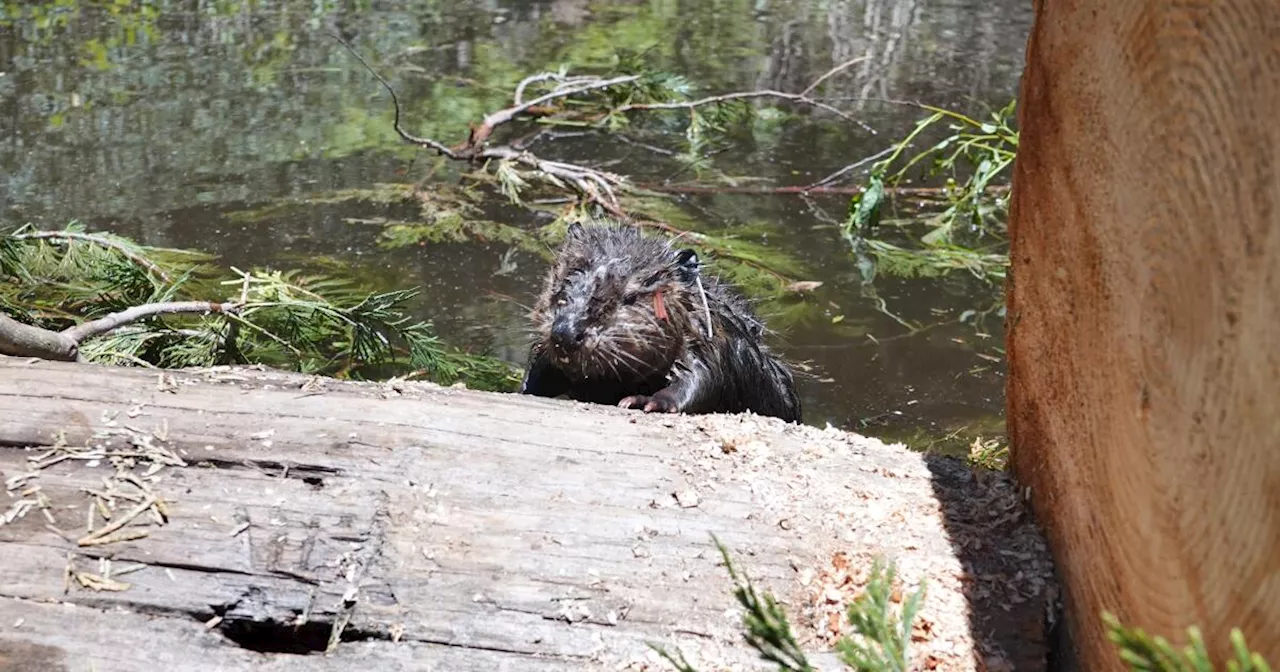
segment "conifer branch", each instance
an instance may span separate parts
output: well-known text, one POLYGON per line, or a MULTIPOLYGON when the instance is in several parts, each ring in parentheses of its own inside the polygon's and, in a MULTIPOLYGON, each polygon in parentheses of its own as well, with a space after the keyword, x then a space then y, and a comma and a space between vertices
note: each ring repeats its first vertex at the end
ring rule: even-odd
POLYGON ((137 265, 144 268, 161 280, 167 283, 173 280, 155 263, 130 249, 127 245, 99 235, 69 231, 30 231, 32 232, 10 234, 12 238, 19 240, 56 240, 60 241, 75 240, 89 243, 114 250, 124 256, 137 265))
POLYGON ((118 243, 131 254, 122 266, 115 246, 109 250, 79 236, 66 236, 67 245, 51 245, 25 230, 17 234, 0 234, 0 354, 56 360, 180 368, 221 364, 261 364, 325 375, 362 375, 368 368, 422 376, 443 385, 461 381, 480 389, 509 390, 519 381, 517 370, 503 360, 451 348, 438 339, 429 325, 408 315, 405 306, 416 291, 372 292, 350 280, 295 271, 239 271, 221 285, 234 287, 235 298, 227 302, 201 301, 186 290, 227 277, 208 268, 175 266, 163 259, 146 258, 151 250, 121 238, 118 243), (147 276, 147 267, 161 265, 174 282, 162 284, 147 276))

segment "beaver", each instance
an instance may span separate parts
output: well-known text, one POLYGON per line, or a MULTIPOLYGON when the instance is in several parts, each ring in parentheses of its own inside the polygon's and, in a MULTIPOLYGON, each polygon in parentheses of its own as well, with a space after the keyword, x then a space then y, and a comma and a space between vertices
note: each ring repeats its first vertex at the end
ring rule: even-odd
POLYGON ((571 224, 531 315, 535 333, 520 393, 548 397, 566 395, 574 400, 661 412, 693 414, 751 412, 800 424, 801 408, 791 370, 764 344, 765 328, 741 293, 715 277, 703 273, 694 249, 677 249, 667 240, 642 235, 637 228, 599 219, 589 225, 571 224))

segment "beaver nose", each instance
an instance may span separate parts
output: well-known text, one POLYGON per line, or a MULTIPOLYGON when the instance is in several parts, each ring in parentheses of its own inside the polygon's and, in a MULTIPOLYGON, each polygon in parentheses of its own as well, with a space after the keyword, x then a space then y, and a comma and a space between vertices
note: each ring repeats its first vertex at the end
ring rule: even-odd
POLYGON ((555 321, 552 326, 551 337, 554 346, 564 352, 571 352, 577 350, 581 345, 585 337, 585 330, 580 322, 562 318, 555 321))

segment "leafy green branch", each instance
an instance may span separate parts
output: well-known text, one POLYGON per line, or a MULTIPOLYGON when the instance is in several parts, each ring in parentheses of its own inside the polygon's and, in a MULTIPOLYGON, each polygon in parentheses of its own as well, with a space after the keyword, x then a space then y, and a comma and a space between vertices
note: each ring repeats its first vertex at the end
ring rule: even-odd
POLYGON ((1017 153, 1018 131, 1013 128, 1014 100, 982 121, 960 113, 928 105, 911 103, 932 113, 916 123, 912 131, 892 146, 886 157, 873 164, 864 190, 852 198, 843 233, 859 262, 865 282, 871 282, 878 270, 902 277, 938 277, 962 270, 987 283, 1002 281, 1009 260, 1003 250, 1008 188, 1004 181, 1017 153), (885 205, 898 185, 923 166, 924 177, 946 176, 936 207, 926 205, 908 221, 925 225, 927 232, 900 245, 876 237, 885 205), (912 146, 929 131, 944 122, 949 134, 923 150, 911 153, 912 146), (971 244, 985 238, 994 240, 985 246, 971 244))

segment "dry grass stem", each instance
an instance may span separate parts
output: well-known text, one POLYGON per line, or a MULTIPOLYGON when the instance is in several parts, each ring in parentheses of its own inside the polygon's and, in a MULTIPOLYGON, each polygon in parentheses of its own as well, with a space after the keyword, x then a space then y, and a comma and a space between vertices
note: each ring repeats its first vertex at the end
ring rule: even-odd
POLYGON ((155 495, 148 495, 144 500, 122 516, 114 520, 105 526, 88 534, 76 542, 81 546, 93 545, 110 542, 100 541, 105 537, 119 530, 152 507, 157 502, 155 495))

